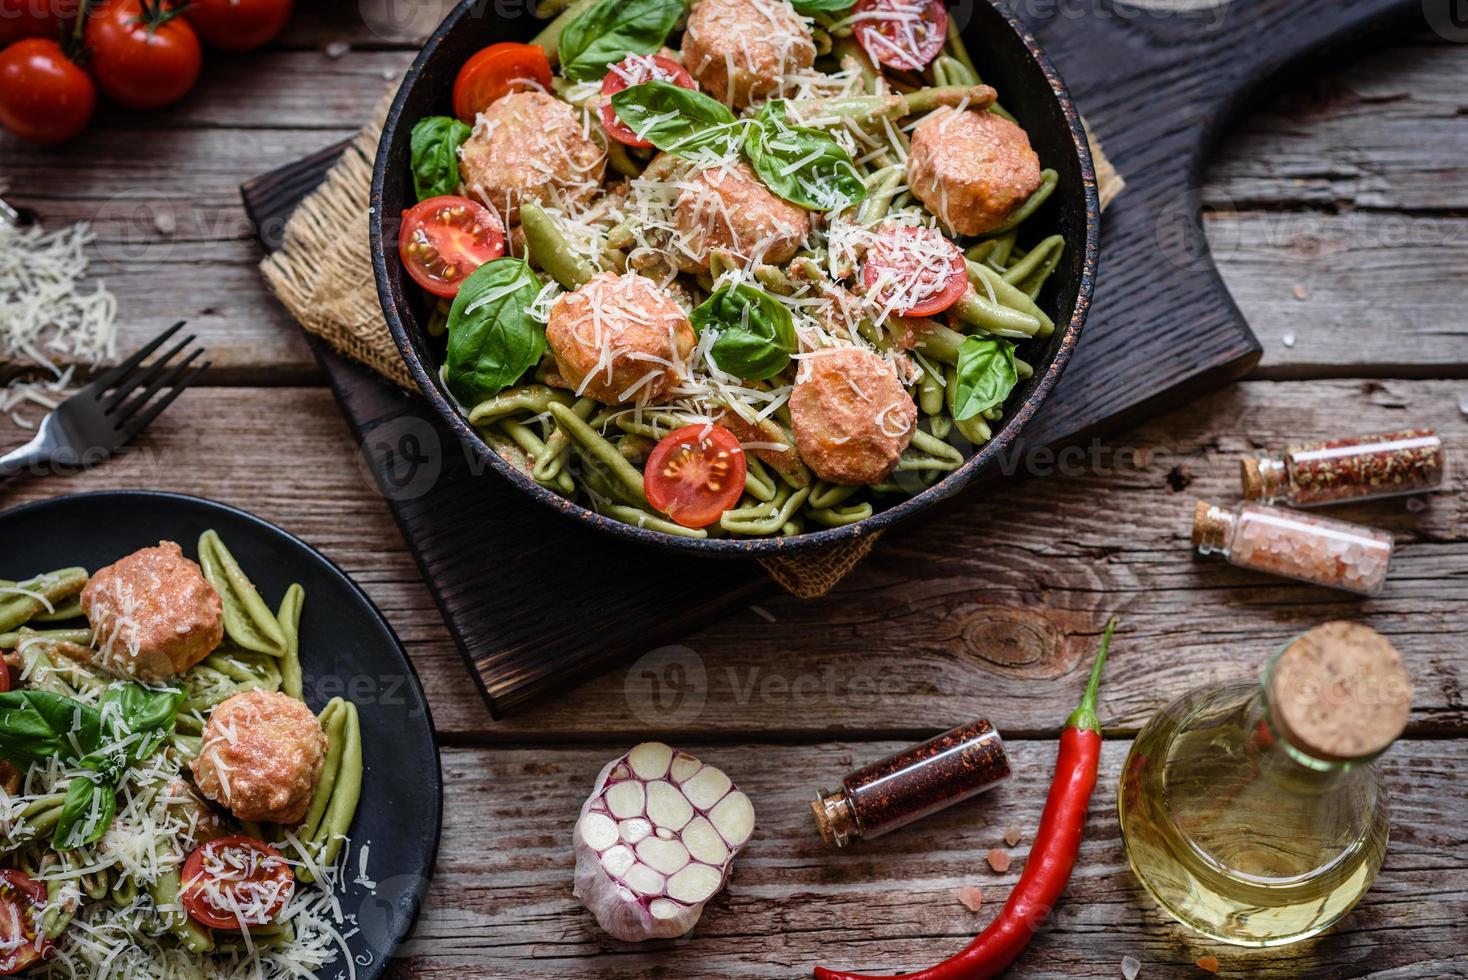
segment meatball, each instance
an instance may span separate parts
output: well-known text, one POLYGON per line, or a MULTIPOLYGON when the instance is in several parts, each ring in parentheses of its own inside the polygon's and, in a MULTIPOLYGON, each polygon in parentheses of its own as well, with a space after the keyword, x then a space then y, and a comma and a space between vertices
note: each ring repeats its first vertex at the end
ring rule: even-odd
POLYGON ((545 334, 560 374, 577 392, 607 404, 657 401, 685 376, 685 365, 697 339, 687 316, 667 291, 648 278, 635 274, 602 273, 554 302, 545 334))
POLYGON ((822 348, 803 357, 789 402, 797 450, 811 470, 830 483, 849 485, 876 484, 887 478, 912 439, 918 410, 890 364, 878 355, 861 347, 822 348))
POLYGON ((678 234, 672 250, 681 271, 690 272, 708 268, 710 251, 717 249, 729 250, 743 260, 779 265, 789 262, 812 231, 808 212, 773 195, 745 162, 731 167, 710 167, 690 176, 674 204, 674 222, 678 234))
POLYGON ((467 193, 496 208, 508 225, 518 217, 518 203, 526 198, 549 204, 588 202, 597 192, 605 173, 606 154, 587 134, 571 105, 541 92, 515 92, 498 99, 478 115, 472 134, 459 149, 460 171, 467 193))
POLYGON ((719 100, 739 110, 777 91, 784 75, 810 69, 817 51, 807 24, 785 0, 697 0, 690 13, 681 48, 684 64, 705 90, 719 100))
POLYGON ((317 718, 305 704, 279 692, 255 690, 232 695, 213 710, 203 732, 201 751, 190 765, 200 791, 242 820, 293 825, 303 820, 322 771, 328 740, 317 718))
POLYGON ((953 232, 963 235, 984 234, 1002 226, 1041 185, 1040 163, 1023 128, 988 111, 961 111, 941 107, 930 114, 913 130, 907 172, 913 194, 953 232))
POLYGON ((223 637, 222 601, 217 591, 205 578, 199 565, 183 556, 180 545, 165 540, 157 546, 142 549, 95 573, 81 593, 81 605, 96 634, 96 663, 119 675, 150 682, 168 679, 198 663, 219 645, 223 637))

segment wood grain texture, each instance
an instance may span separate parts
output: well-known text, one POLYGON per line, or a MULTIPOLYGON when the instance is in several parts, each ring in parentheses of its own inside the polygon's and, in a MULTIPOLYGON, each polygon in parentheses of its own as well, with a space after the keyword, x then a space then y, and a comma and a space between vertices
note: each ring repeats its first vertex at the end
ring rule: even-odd
MULTIPOLYGON (((1326 618, 1362 618, 1394 638, 1418 683, 1412 732, 1447 733, 1468 728, 1462 692, 1468 685, 1457 639, 1468 632, 1468 473, 1459 467, 1451 493, 1348 507, 1335 513, 1396 532, 1401 548, 1386 594, 1370 601, 1284 582, 1191 555, 1187 537, 1193 499, 1237 500, 1239 455, 1338 430, 1347 416, 1354 431, 1436 424, 1454 458, 1468 458, 1468 420, 1457 409, 1462 383, 1421 381, 1244 383, 1100 444, 1076 475, 1029 476, 976 489, 933 525, 895 534, 834 595, 810 603, 778 596, 679 640, 661 656, 619 669, 500 725, 490 721, 409 554, 324 389, 190 391, 135 449, 104 467, 61 482, 24 479, 0 484, 0 505, 66 491, 137 486, 197 493, 250 509, 290 528, 340 564, 368 590, 403 637, 422 674, 439 729, 450 740, 634 738, 644 732, 695 733, 701 738, 814 737, 825 731, 909 736, 984 712, 1005 732, 1051 734, 1072 706, 1078 671, 1108 613, 1118 612, 1124 621, 1103 701, 1103 717, 1114 731, 1132 731, 1162 703, 1205 676, 1239 676, 1253 671, 1280 641, 1326 618)), ((550 554, 534 565, 503 569, 505 588, 574 589, 550 554)))
MULTIPOLYGON (((447 808, 444 838, 457 844, 441 857, 433 888, 398 978, 454 978, 468 973, 494 978, 577 977, 796 978, 817 964, 885 972, 926 966, 957 950, 993 917, 1022 869, 1055 761, 1054 743, 1009 740, 1014 778, 987 794, 887 836, 837 852, 823 847, 806 804, 820 786, 834 784, 848 769, 901 747, 900 743, 679 745, 727 771, 752 798, 758 815, 755 836, 735 864, 729 888, 710 903, 691 939, 631 945, 609 940, 571 895, 571 834, 576 814, 600 766, 626 747, 455 749, 444 754, 445 779, 458 804, 447 808), (983 860, 1013 823, 1023 834, 1007 874, 995 874, 983 860), (985 903, 977 914, 961 906, 955 894, 961 885, 980 885, 985 903)), ((1226 977, 1462 977, 1459 943, 1468 903, 1454 872, 1468 862, 1468 849, 1454 819, 1468 807, 1468 750, 1463 742, 1400 742, 1384 760, 1394 811, 1393 835, 1385 866, 1374 888, 1342 924, 1321 938, 1281 950, 1245 950, 1186 936, 1164 920, 1127 869, 1115 815, 1116 785, 1128 744, 1109 740, 1103 747, 1100 781, 1089 811, 1080 860, 1050 931, 1037 939, 1008 975, 1027 978, 1115 978, 1126 954, 1143 961, 1142 977, 1202 976, 1192 962, 1205 954, 1219 957, 1226 977)))

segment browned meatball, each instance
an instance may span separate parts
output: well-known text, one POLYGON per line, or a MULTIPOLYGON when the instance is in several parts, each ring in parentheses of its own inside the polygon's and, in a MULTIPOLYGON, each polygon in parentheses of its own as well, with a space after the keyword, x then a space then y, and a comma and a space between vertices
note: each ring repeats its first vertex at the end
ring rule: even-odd
POLYGON ((876 484, 887 478, 912 439, 918 409, 888 362, 865 348, 845 347, 820 349, 803 358, 789 403, 797 449, 811 470, 830 483, 849 485, 876 484))
POLYGON ((472 134, 459 149, 461 177, 467 193, 498 209, 507 224, 517 220, 519 202, 528 198, 544 204, 587 202, 596 194, 604 175, 606 159, 603 149, 589 137, 571 105, 541 92, 517 92, 501 97, 479 114, 472 134))
POLYGON ((204 728, 201 752, 190 764, 197 784, 203 795, 223 806, 241 820, 293 825, 303 820, 321 774, 328 741, 317 718, 306 705, 280 692, 253 690, 231 696, 215 708, 204 728))
POLYGON ((732 167, 711 167, 690 175, 674 206, 674 221, 678 236, 672 249, 679 267, 686 273, 708 268, 711 249, 729 250, 741 259, 779 265, 790 261, 810 233, 811 226, 808 212, 773 195, 745 162, 732 167))
POLYGON ((1002 226, 1041 185, 1040 161, 1022 127, 988 111, 961 111, 941 107, 927 116, 913 131, 907 173, 913 194, 953 232, 963 235, 980 235, 1002 226))
POLYGON ((218 646, 223 637, 222 598, 204 576, 198 564, 184 557, 178 544, 166 540, 155 547, 142 549, 93 574, 81 595, 81 606, 96 634, 97 664, 117 674, 149 682, 170 678, 199 662, 218 646))
POLYGON ((636 274, 601 273, 554 303, 545 334, 561 375, 577 392, 607 404, 630 402, 656 402, 686 374, 686 362, 697 339, 687 316, 669 294, 650 279, 636 274))
POLYGON ((789 4, 780 0, 698 0, 690 13, 681 49, 685 66, 711 96, 739 109, 778 91, 782 76, 810 68, 817 52, 809 28, 789 4))

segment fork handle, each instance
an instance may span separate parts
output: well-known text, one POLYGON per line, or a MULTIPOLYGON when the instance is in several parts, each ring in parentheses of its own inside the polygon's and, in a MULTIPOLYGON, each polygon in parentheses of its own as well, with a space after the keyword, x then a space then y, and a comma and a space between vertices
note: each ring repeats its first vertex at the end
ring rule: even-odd
POLYGON ((0 456, 0 477, 14 476, 28 471, 33 464, 44 462, 50 458, 47 436, 44 430, 38 432, 29 442, 5 454, 0 456))

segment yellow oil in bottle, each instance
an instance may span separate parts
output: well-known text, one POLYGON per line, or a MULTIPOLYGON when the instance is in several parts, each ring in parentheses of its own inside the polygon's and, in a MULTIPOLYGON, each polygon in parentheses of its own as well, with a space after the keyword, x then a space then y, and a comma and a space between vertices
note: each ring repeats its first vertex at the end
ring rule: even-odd
MULTIPOLYGON (((1340 733, 1355 708, 1349 702, 1332 709, 1347 713, 1335 719, 1337 741, 1363 753, 1355 758, 1320 752, 1309 736, 1299 737, 1283 724, 1280 710, 1271 711, 1271 675, 1288 645, 1271 665, 1263 686, 1248 682, 1207 685, 1181 698, 1162 710, 1138 735, 1123 771, 1118 800, 1124 843, 1134 872, 1162 909, 1191 929, 1227 943, 1251 946, 1285 945, 1318 934, 1345 915, 1367 891, 1384 862, 1388 839, 1388 806, 1378 768, 1371 761, 1401 732, 1407 706, 1400 708, 1400 722, 1366 718, 1378 731, 1340 733)), ((1325 714, 1317 691, 1297 714, 1314 724, 1325 714)))

